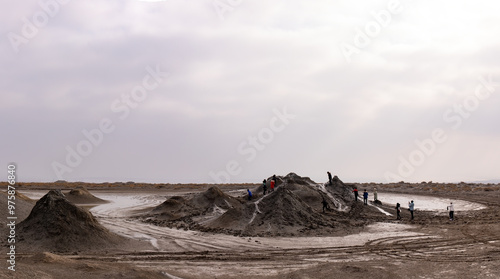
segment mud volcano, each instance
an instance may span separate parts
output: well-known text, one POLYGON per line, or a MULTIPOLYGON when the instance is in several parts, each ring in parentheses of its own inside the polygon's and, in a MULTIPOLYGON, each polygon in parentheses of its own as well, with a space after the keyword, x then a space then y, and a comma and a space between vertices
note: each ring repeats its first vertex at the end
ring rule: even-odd
MULTIPOLYGON (((190 224, 194 224, 193 218, 199 221, 205 218, 209 218, 224 212, 231 208, 241 208, 243 205, 243 201, 239 199, 230 196, 224 193, 217 187, 211 187, 205 192, 196 194, 190 197, 175 196, 168 199, 163 203, 144 215, 148 217, 154 217, 151 219, 147 219, 154 223, 173 226, 173 223, 169 223, 169 221, 181 221, 181 220, 190 224)), ((176 224, 177 228, 180 224, 176 224)))
POLYGON ((99 198, 90 193, 85 187, 78 187, 65 194, 67 200, 73 203, 78 204, 99 204, 108 203, 108 201, 99 198))
POLYGON ((197 194, 190 198, 186 198, 178 196, 171 198, 151 211, 147 216, 146 221, 157 225, 236 235, 253 236, 289 236, 312 235, 338 235, 350 233, 357 231, 369 223, 362 215, 367 212, 375 216, 382 214, 372 207, 367 207, 355 201, 351 186, 345 184, 337 178, 333 185, 319 184, 306 177, 301 177, 293 173, 283 177, 276 177, 278 181, 275 191, 263 196, 262 186, 253 189, 254 199, 250 201, 246 201, 246 196, 235 198, 221 192, 218 188, 214 187, 203 193, 197 194), (322 206, 323 199, 329 204, 330 209, 323 213, 322 206))
MULTIPOLYGON (((243 209, 237 208, 233 208, 229 210, 221 216, 205 224, 206 228, 216 231, 241 234, 246 235, 267 235, 271 236, 303 234, 310 230, 321 228, 326 230, 334 228, 334 222, 331 215, 324 214, 310 206, 291 190, 284 187, 278 187, 275 191, 254 202, 247 203, 243 209)), ((318 194, 319 199, 322 196, 318 194)))
POLYGON ((40 199, 33 208, 28 218, 19 224, 19 229, 20 243, 30 248, 30 250, 37 250, 63 252, 109 248, 118 244, 124 240, 120 237, 110 232, 100 224, 90 212, 75 205, 66 199, 60 190, 52 190, 40 199))

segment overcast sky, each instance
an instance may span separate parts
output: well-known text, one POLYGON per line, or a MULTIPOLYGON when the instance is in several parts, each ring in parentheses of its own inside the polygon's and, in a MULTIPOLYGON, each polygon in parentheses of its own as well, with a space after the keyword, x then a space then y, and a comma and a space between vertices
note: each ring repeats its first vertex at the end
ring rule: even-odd
POLYGON ((6 170, 9 162, 17 163, 19 181, 76 181, 207 182, 258 182, 274 174, 283 175, 293 172, 319 182, 327 180, 325 172, 330 171, 346 182, 431 181, 453 182, 498 179, 500 162, 500 4, 496 1, 296 1, 214 0, 194 1, 114 1, 42 0, 38 1, 2 1, 0 58, 1 62, 0 101, 1 162, 6 170))

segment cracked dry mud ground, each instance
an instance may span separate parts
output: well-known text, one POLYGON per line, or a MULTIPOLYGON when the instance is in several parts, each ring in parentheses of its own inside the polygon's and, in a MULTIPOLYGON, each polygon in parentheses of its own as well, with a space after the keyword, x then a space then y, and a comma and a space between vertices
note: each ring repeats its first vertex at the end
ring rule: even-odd
MULTIPOLYGON (((150 226, 136 226, 136 221, 125 217, 115 217, 99 220, 105 225, 136 227, 138 233, 146 233, 158 239, 159 250, 149 247, 143 251, 110 251, 98 254, 92 253, 73 255, 63 255, 59 258, 48 256, 34 263, 29 252, 20 255, 16 277, 2 270, 0 274, 2 278, 79 278, 500 278, 500 195, 498 191, 450 192, 443 190, 430 193, 421 187, 386 189, 378 185, 379 197, 385 191, 437 196, 447 199, 458 199, 485 204, 487 209, 465 212, 456 211, 456 221, 449 221, 445 213, 416 211, 414 221, 408 220, 408 212, 402 211, 403 221, 396 221, 393 216, 381 217, 377 214, 376 221, 388 226, 402 226, 402 231, 384 235, 370 234, 363 236, 354 235, 346 242, 323 238, 314 238, 315 244, 305 245, 306 238, 258 238, 225 236, 150 226), (368 237, 357 245, 356 239, 368 237)), ((394 212, 392 206, 381 206, 388 212, 394 212)), ((370 214, 366 214, 364 218, 370 218, 370 214)))

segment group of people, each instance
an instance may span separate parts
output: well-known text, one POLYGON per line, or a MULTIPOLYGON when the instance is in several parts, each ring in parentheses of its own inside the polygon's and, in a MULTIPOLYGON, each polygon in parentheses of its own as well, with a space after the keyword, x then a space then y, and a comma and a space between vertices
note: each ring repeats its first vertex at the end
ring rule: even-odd
MULTIPOLYGON (((369 195, 366 189, 365 189, 363 193, 363 200, 365 205, 368 205, 368 197, 369 195)), ((358 189, 355 187, 353 191, 355 198, 356 202, 358 199, 358 189)), ((374 201, 376 202, 378 199, 378 194, 376 188, 374 188, 374 201)))
MULTIPOLYGON (((270 192, 273 192, 275 188, 276 184, 276 175, 273 175, 270 182, 270 192)), ((262 186, 263 190, 263 194, 266 195, 267 191, 267 179, 264 179, 262 183, 263 183, 262 186)))
MULTIPOLYGON (((408 209, 410 212, 411 216, 411 220, 415 219, 414 218, 414 213, 415 205, 413 200, 410 200, 412 201, 408 203, 408 209)), ((397 203, 395 208, 396 210, 397 216, 397 220, 401 220, 401 207, 400 203, 397 203)))
MULTIPOLYGON (((276 186, 276 175, 273 175, 270 182, 270 192, 273 192, 276 186)), ((263 194, 266 195, 268 189, 267 184, 267 179, 264 179, 262 183, 263 194)), ((252 193, 248 188, 247 190, 248 196, 248 200, 251 200, 252 198, 252 193)))
MULTIPOLYGON (((408 204, 408 209, 410 213, 411 217, 411 220, 414 220, 415 203, 412 199, 408 204)), ((454 220, 454 206, 452 202, 451 202, 447 209, 449 213, 450 222, 454 220)), ((397 220, 401 220, 401 207, 400 203, 397 203, 395 208, 396 210, 397 216, 397 220)), ((369 195, 366 189, 365 189, 363 193, 364 206, 368 204, 368 195, 369 195)), ((356 202, 358 199, 358 190, 355 186, 353 190, 356 202)), ((374 201, 377 201, 378 199, 377 189, 375 187, 374 189, 374 201)))
MULTIPOLYGON (((414 220, 414 215, 415 205, 412 199, 408 204, 408 209, 411 215, 411 220, 414 220)), ((447 209, 449 213, 449 217, 451 221, 454 220, 454 206, 452 202, 451 202, 447 209)), ((270 192, 273 192, 276 186, 276 175, 273 175, 270 181, 270 192)), ((397 220, 401 220, 401 206, 398 202, 395 207, 397 216, 397 220)), ((266 195, 268 189, 267 184, 268 180, 264 179, 262 183, 263 194, 266 195)), ((323 197, 322 205, 323 203, 323 214, 327 210, 331 210, 328 203, 323 197)), ((364 205, 368 205, 368 199, 369 195, 366 189, 364 189, 363 196, 364 205)), ((352 191, 354 194, 356 202, 358 199, 358 190, 355 186, 352 191)), ((378 189, 374 188, 374 202, 378 201, 378 195, 377 190, 378 189)), ((329 183, 331 186, 333 182, 331 173, 328 170, 327 174, 328 174, 329 183)), ((248 201, 252 199, 252 192, 247 188, 248 197, 248 201)))

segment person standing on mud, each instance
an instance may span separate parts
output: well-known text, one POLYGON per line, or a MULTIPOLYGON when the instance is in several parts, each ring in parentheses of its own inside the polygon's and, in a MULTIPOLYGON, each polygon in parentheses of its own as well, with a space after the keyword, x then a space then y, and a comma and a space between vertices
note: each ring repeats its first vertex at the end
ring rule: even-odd
POLYGON ((401 208, 401 207, 399 203, 397 203, 396 206, 397 216, 397 220, 401 220, 401 214, 400 216, 401 208))
POLYGON ((276 183, 277 185, 276 181, 277 183, 276 175, 273 175, 272 180, 273 182, 274 180, 274 187, 273 188, 277 186, 276 183))
POLYGON ((263 195, 266 195, 267 189, 267 182, 265 178, 263 181, 262 189, 263 187, 263 195))
POLYGON ((447 208, 447 209, 449 212, 449 217, 452 222, 454 219, 454 206, 452 202, 450 202, 450 204, 447 208))
POLYGON ((364 201, 364 205, 367 205, 368 203, 368 193, 366 189, 365 188, 363 195, 364 201))
POLYGON ((330 209, 330 208, 326 200, 323 198, 322 202, 323 208, 323 213, 325 213, 325 209, 331 210, 330 209))
POLYGON ((375 203, 378 199, 377 189, 375 187, 374 189, 374 201, 375 203))
POLYGON ((333 185, 332 180, 332 176, 330 172, 328 170, 327 173, 329 181, 329 185, 333 185))
POLYGON ((410 203, 409 201, 409 208, 408 208, 411 214, 411 220, 415 219, 414 218, 414 214, 413 216, 414 212, 414 204, 413 199, 410 203))
POLYGON ((247 188, 248 196, 248 197, 249 202, 252 198, 252 194, 250 190, 248 189, 247 188))
POLYGON ((358 191, 356 187, 355 187, 353 191, 351 192, 354 192, 356 202, 358 199, 358 191))

